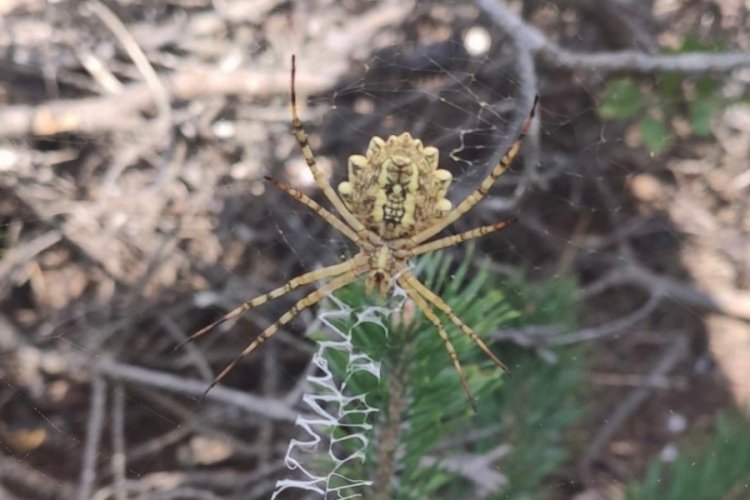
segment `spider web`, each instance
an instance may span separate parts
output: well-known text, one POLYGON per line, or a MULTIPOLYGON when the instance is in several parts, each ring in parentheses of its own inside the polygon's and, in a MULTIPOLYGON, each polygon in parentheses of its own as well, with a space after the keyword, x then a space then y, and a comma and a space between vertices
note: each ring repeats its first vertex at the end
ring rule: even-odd
MULTIPOLYGON (((267 173, 321 199, 288 128, 288 54, 297 52, 304 103, 301 112, 319 162, 337 184, 345 176, 347 156, 364 152, 371 137, 408 132, 440 150, 440 164, 457 179, 448 195, 455 204, 473 190, 513 140, 536 92, 542 93, 542 117, 519 158, 479 205, 448 230, 453 233, 512 217, 516 226, 477 242, 478 250, 501 273, 522 267, 534 279, 557 281, 574 274, 586 289, 580 302, 586 331, 554 331, 571 344, 577 334, 605 340, 600 371, 614 372, 613 390, 602 396, 600 427, 628 392, 630 367, 643 377, 652 367, 639 349, 667 350, 649 332, 701 331, 702 312, 687 296, 654 295, 649 281, 626 281, 611 294, 600 294, 612 269, 636 256, 655 272, 684 277, 678 252, 707 228, 686 223, 686 214, 706 214, 688 203, 686 192, 707 197, 695 175, 710 172, 700 159, 716 151, 686 148, 673 157, 653 159, 643 152, 644 137, 627 121, 602 120, 596 113, 608 75, 595 69, 582 75, 537 69, 532 82, 511 38, 475 6, 459 2, 353 2, 351 6, 316 0, 289 10, 275 1, 255 15, 229 2, 190 2, 185 8, 117 1, 109 3, 161 75, 205 67, 244 82, 172 100, 169 131, 158 129, 159 111, 127 107, 134 94, 109 93, 107 72, 128 88, 144 80, 118 38, 97 17, 70 9, 70 2, 27 2, 9 6, 0 43, 7 55, 0 69, 0 98, 12 105, 39 107, 48 102, 110 96, 88 127, 48 137, 5 133, 15 122, 4 120, 0 149, 0 433, 0 486, 22 497, 109 498, 124 490, 153 498, 183 497, 268 498, 279 477, 287 477, 283 455, 302 405, 284 398, 301 393, 305 378, 327 375, 322 364, 309 365, 310 352, 324 347, 301 339, 308 323, 323 319, 308 310, 226 379, 230 392, 215 391, 200 406, 197 399, 214 374, 261 329, 289 309, 294 298, 281 298, 176 355, 169 351, 189 334, 251 296, 277 286, 290 277, 351 255, 354 249, 313 214, 263 183, 267 173), (690 187, 670 200, 671 175, 690 187), (665 200, 684 208, 678 216, 665 200), (629 332, 637 340, 615 340, 629 332)), ((575 49, 601 48, 602 27, 571 10, 547 5, 532 9, 534 24, 559 34, 558 44, 575 49)), ((697 422, 704 413, 676 398, 649 410, 654 429, 668 409, 697 422)), ((548 335, 513 331, 497 333, 551 358, 548 335)), ((731 243, 709 258, 726 275, 746 258, 731 243)), ((721 136, 725 148, 742 151, 743 110, 721 136)), ((741 211, 720 185, 722 218, 734 220, 741 211)), ((715 33, 701 22, 677 17, 711 44, 715 33)), ((651 96, 666 79, 657 74, 642 90, 651 96)), ((703 353, 690 359, 707 372, 710 361, 703 353)), ((667 447, 676 436, 662 433, 654 440, 667 447)), ((199 83, 216 85, 206 72, 199 83)), ((717 229, 722 243, 732 239, 717 229)))
POLYGON ((319 319, 334 336, 330 339, 320 340, 312 361, 320 373, 308 376, 309 388, 302 401, 313 412, 311 416, 299 415, 296 424, 303 432, 304 438, 291 440, 284 461, 289 470, 302 478, 294 479, 283 479, 277 482, 272 499, 289 490, 302 490, 318 494, 325 498, 344 499, 366 497, 372 480, 353 477, 345 468, 365 461, 372 437, 373 419, 379 409, 368 404, 368 393, 354 393, 348 385, 351 378, 366 373, 380 380, 380 364, 355 348, 352 342, 353 330, 366 323, 375 325, 388 335, 388 324, 390 316, 400 309, 405 296, 402 291, 397 291, 400 298, 392 308, 370 307, 357 311, 338 299, 332 299, 334 307, 318 314, 319 319), (345 354, 345 366, 337 373, 330 367, 331 349, 345 354), (327 457, 330 464, 329 470, 314 471, 315 457, 322 455, 324 446, 328 447, 327 457), (349 320, 355 312, 356 319, 347 330, 336 324, 338 319, 349 320))

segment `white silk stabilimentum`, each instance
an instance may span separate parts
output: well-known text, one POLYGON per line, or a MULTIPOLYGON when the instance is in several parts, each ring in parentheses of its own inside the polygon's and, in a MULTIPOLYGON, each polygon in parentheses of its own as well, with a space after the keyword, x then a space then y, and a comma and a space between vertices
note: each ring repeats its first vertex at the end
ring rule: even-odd
POLYGON ((380 380, 380 364, 364 354, 356 352, 352 342, 352 331, 363 323, 372 323, 383 329, 387 336, 389 317, 395 310, 399 310, 403 300, 396 300, 396 308, 372 307, 355 310, 334 297, 330 297, 336 309, 320 312, 319 318, 333 334, 331 340, 320 340, 312 361, 317 368, 317 373, 308 377, 309 391, 303 397, 303 401, 313 412, 297 418, 296 424, 304 434, 304 439, 291 439, 285 458, 285 464, 298 478, 278 480, 272 499, 276 499, 284 490, 295 489, 320 494, 322 498, 340 500, 362 497, 372 482, 365 478, 347 477, 341 470, 365 460, 372 429, 371 414, 380 411, 366 402, 367 394, 351 394, 347 384, 354 374, 365 372, 380 380), (332 349, 347 354, 344 381, 337 380, 328 364, 328 357, 332 349), (334 320, 356 317, 354 324, 345 331, 335 325, 334 320), (322 470, 321 462, 327 464, 327 471, 313 470, 313 466, 322 470))

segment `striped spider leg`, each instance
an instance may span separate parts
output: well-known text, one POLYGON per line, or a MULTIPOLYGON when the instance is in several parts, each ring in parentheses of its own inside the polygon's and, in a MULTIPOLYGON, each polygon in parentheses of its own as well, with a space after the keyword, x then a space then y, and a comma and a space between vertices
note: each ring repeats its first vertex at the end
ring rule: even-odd
POLYGON ((449 171, 438 168, 438 150, 405 133, 387 138, 373 137, 364 155, 351 155, 348 160, 348 178, 335 190, 317 165, 297 110, 295 82, 295 59, 292 55, 291 91, 292 130, 315 181, 336 212, 329 211, 307 195, 279 181, 267 178, 274 185, 307 207, 359 247, 359 253, 345 262, 300 275, 274 290, 246 302, 191 336, 186 342, 199 338, 223 323, 236 318, 254 308, 287 294, 300 287, 323 279, 327 282, 298 301, 276 321, 264 330, 230 363, 215 377, 206 392, 221 381, 241 359, 250 354, 306 308, 313 306, 326 296, 361 277, 366 277, 368 290, 377 289, 384 297, 394 283, 398 283, 425 316, 435 327, 444 344, 472 407, 476 409, 476 404, 463 372, 454 346, 435 309, 444 315, 500 368, 508 369, 472 329, 463 322, 442 299, 418 280, 410 270, 409 261, 416 256, 458 244, 505 228, 510 221, 504 221, 434 240, 428 241, 467 212, 485 196, 498 177, 505 172, 517 154, 533 120, 538 103, 537 98, 517 138, 475 191, 455 207, 445 196, 453 178, 449 171))

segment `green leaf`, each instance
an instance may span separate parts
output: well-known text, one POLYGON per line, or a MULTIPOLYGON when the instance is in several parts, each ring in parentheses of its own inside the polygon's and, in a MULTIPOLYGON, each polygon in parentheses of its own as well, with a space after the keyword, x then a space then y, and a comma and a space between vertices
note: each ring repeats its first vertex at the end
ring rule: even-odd
POLYGON ((672 101, 681 98, 683 94, 682 89, 682 85, 684 81, 684 75, 672 72, 668 72, 659 75, 657 85, 659 90, 660 98, 672 101))
POLYGON ((721 87, 721 83, 718 79, 711 77, 702 77, 696 84, 696 92, 699 97, 703 98, 712 97, 718 92, 721 87))
POLYGON ((721 107, 721 102, 717 99, 708 98, 706 99, 699 99, 689 103, 690 123, 694 134, 703 137, 711 136, 711 120, 713 116, 721 107))
POLYGON ((609 119, 620 119, 632 117, 636 115, 644 108, 645 104, 640 90, 636 84, 627 78, 610 81, 606 89, 604 97, 598 108, 599 113, 602 118, 609 119))
POLYGON ((646 117, 639 122, 640 130, 645 145, 651 152, 657 154, 663 152, 670 144, 672 140, 671 133, 662 120, 658 120, 650 117, 646 117))
POLYGON ((711 42, 704 42, 695 36, 689 36, 685 38, 681 47, 676 53, 703 52, 717 52, 725 50, 727 43, 719 38, 712 38, 711 42))

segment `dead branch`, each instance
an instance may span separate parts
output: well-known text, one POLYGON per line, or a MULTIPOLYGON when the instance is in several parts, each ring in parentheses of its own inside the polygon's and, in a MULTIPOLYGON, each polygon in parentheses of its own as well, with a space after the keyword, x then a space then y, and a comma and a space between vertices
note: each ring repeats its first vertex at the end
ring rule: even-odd
MULTIPOLYGON (((226 431, 224 425, 232 411, 225 408, 214 408, 199 415, 188 405, 182 404, 172 395, 161 392, 152 388, 140 387, 137 390, 140 396, 167 414, 175 417, 182 422, 195 434, 209 436, 215 439, 223 441, 231 446, 233 455, 238 455, 256 458, 261 457, 262 449, 262 444, 249 442, 243 438, 226 431)), ((251 421, 246 423, 248 428, 265 425, 263 421, 255 422, 251 421)), ((157 441, 166 442, 161 436, 157 441)))
POLYGON ((126 396, 124 387, 119 384, 114 386, 112 393, 112 421, 111 425, 112 449, 113 451, 111 465, 111 469, 114 480, 113 479, 114 496, 116 500, 127 500, 127 496, 125 488, 127 460, 125 444, 125 410, 126 406, 125 402, 126 396))
POLYGON ((599 339, 617 334, 631 328, 637 323, 646 319, 659 305, 662 302, 663 296, 659 291, 654 291, 646 302, 642 306, 631 312, 612 321, 594 328, 587 328, 572 332, 548 338, 546 345, 565 345, 599 339))
POLYGON ((104 4, 97 0, 88 0, 84 7, 96 15, 116 37, 128 54, 136 67, 141 74, 152 93, 158 110, 158 117, 157 122, 160 124, 158 128, 163 130, 168 127, 171 122, 171 100, 167 91, 158 75, 134 37, 118 17, 104 4))
POLYGON ((498 470, 497 462, 509 454, 513 449, 507 444, 502 444, 487 452, 473 455, 460 455, 437 458, 429 456, 422 459, 421 463, 426 467, 435 467, 450 472, 458 474, 475 485, 476 491, 474 498, 483 499, 494 493, 501 492, 508 482, 507 476, 498 470))
MULTIPOLYGON (((167 76, 156 75, 132 36, 117 18, 93 7, 126 47, 141 73, 146 77, 147 83, 127 85, 119 95, 78 99, 60 100, 37 106, 24 105, 10 106, 0 110, 0 138, 20 137, 25 135, 44 136, 66 133, 98 134, 107 132, 138 129, 142 123, 140 114, 157 107, 162 115, 167 114, 171 103, 213 96, 236 96, 261 100, 275 95, 288 93, 289 78, 286 64, 271 68, 261 66, 228 71, 202 67, 179 71, 167 76)), ((390 3, 377 6, 358 16, 356 21, 329 34, 336 37, 339 45, 348 55, 366 47, 370 38, 380 30, 399 22, 412 10, 412 2, 401 2, 397 4, 390 3)), ((297 76, 297 91, 302 94, 317 93, 331 87, 346 69, 345 65, 332 63, 325 68, 317 67, 314 71, 300 66, 297 76)))
POLYGON ((705 310, 745 320, 750 320, 750 292, 743 290, 724 288, 720 288, 709 290, 700 290, 688 283, 671 277, 655 273, 633 259, 630 259, 615 268, 601 280, 601 286, 597 286, 597 292, 601 292, 606 288, 625 285, 635 285, 650 293, 656 292, 665 298, 687 307, 705 310))
POLYGON ((0 478, 11 484, 19 485, 37 494, 39 498, 74 498, 76 489, 72 484, 52 478, 42 472, 35 469, 25 464, 20 460, 0 453, 0 478))
POLYGON ((687 354, 689 343, 686 336, 678 336, 671 344, 667 350, 658 361, 647 377, 646 382, 635 389, 622 402, 609 417, 604 420, 604 424, 588 447, 579 463, 579 467, 582 477, 589 478, 591 465, 614 435, 617 430, 628 420, 647 399, 656 386, 656 382, 662 379, 672 371, 675 367, 687 354))
POLYGON ((79 500, 89 500, 94 483, 96 479, 96 472, 95 470, 99 453, 99 443, 101 438, 104 416, 104 408, 106 400, 106 393, 107 387, 103 378, 99 377, 95 377, 92 382, 91 387, 92 395, 90 401, 89 418, 86 433, 85 445, 82 462, 82 469, 78 494, 79 500))
POLYGON ((654 273, 642 266, 635 265, 627 268, 622 274, 624 282, 630 281, 647 289, 658 289, 663 291, 665 297, 678 303, 691 307, 708 310, 721 314, 745 320, 750 321, 750 291, 727 288, 718 288, 707 291, 699 290, 688 284, 667 276, 662 276, 654 273))
POLYGON ((62 239, 62 235, 59 231, 51 230, 40 235, 28 241, 21 242, 16 246, 6 251, 0 260, 0 298, 4 297, 5 291, 10 291, 12 282, 16 274, 41 253, 58 243, 62 239))
POLYGON ((510 340, 522 346, 544 346, 565 345, 609 337, 625 331, 646 318, 666 299, 686 307, 709 311, 745 320, 750 320, 750 293, 741 290, 725 289, 702 291, 688 283, 654 273, 632 260, 616 268, 606 275, 590 289, 584 291, 579 298, 587 298, 618 286, 635 285, 649 293, 649 298, 644 304, 627 314, 603 324, 566 332, 558 325, 538 325, 517 329, 499 330, 490 337, 496 340, 510 340))
MULTIPOLYGON (((141 113, 151 110, 156 104, 154 94, 150 86, 144 83, 135 83, 126 86, 121 95, 60 100, 38 105, 22 105, 8 106, 0 110, 0 138, 20 137, 25 135, 46 136, 64 133, 97 134, 138 128, 142 123, 141 113)), ((265 99, 288 92, 288 70, 283 67, 273 69, 258 67, 225 72, 211 68, 199 68, 178 72, 163 78, 165 89, 173 101, 186 101, 202 97, 221 96, 235 96, 258 99, 265 99)), ((303 94, 319 92, 331 86, 338 75, 325 71, 302 71, 298 72, 298 91, 303 94)))
POLYGON ((549 41, 541 31, 528 24, 501 0, 476 0, 480 8, 491 17, 495 23, 516 41, 517 46, 521 46, 534 53, 541 63, 556 69, 594 71, 603 73, 614 72, 642 73, 671 72, 696 74, 712 72, 726 72, 736 69, 750 66, 750 52, 704 53, 689 53, 673 55, 652 55, 633 50, 613 52, 596 52, 586 53, 569 51, 549 41))
MULTIPOLYGON (((233 469, 195 470, 189 472, 179 471, 167 471, 145 474, 135 479, 126 480, 125 486, 126 492, 130 498, 209 498, 216 499, 220 498, 211 492, 232 489, 233 485, 241 484, 251 481, 257 481, 274 473, 283 467, 283 463, 279 461, 269 464, 265 464, 248 473, 240 473, 233 469)), ((92 495, 91 500, 103 500, 111 498, 114 491, 111 486, 105 486, 92 495)), ((256 498, 250 495, 245 498, 256 498)))
MULTIPOLYGON (((116 362, 111 360, 101 360, 95 364, 95 370, 103 375, 126 382, 164 389, 197 397, 202 396, 206 388, 206 383, 201 381, 186 379, 180 376, 116 362)), ((275 420, 294 422, 300 413, 276 400, 260 397, 240 391, 217 386, 206 395, 206 399, 227 404, 241 408, 251 413, 260 415, 275 420)))

